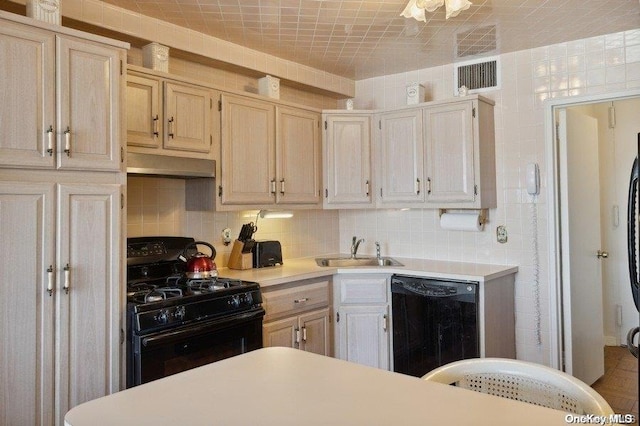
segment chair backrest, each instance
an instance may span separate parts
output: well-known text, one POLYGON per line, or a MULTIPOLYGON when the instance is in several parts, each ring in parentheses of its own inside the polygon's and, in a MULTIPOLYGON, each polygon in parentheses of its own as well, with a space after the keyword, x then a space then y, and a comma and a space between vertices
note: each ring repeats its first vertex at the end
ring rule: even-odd
POLYGON ((580 380, 563 372, 538 364, 517 360, 497 358, 475 358, 450 363, 435 369, 423 376, 425 380, 454 385, 479 392, 534 404, 578 414, 608 415, 614 413, 608 403, 597 392, 580 380))

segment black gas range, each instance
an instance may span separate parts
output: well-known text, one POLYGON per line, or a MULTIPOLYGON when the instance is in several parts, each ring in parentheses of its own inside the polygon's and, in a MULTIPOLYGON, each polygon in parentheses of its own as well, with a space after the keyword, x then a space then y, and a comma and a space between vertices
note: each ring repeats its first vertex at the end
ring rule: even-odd
POLYGON ((258 283, 218 277, 206 279, 187 279, 185 273, 185 263, 180 257, 186 247, 194 242, 194 238, 178 237, 140 237, 127 239, 127 388, 262 347, 262 320, 264 313, 260 288, 258 283))

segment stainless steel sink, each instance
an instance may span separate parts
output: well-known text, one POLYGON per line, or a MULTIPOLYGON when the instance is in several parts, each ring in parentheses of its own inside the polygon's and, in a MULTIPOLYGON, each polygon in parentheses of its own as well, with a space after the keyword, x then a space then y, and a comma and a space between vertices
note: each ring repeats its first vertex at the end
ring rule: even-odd
POLYGON ((374 258, 376 257, 359 257, 355 258, 343 257, 337 258, 317 258, 316 262, 318 266, 327 267, 345 267, 368 266, 404 266, 404 265, 392 258, 388 257, 374 258))

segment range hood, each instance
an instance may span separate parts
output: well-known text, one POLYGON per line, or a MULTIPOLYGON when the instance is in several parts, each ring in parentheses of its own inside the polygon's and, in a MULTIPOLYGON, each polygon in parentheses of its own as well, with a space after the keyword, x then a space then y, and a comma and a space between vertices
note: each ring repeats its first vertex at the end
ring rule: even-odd
POLYGON ((215 160, 176 157, 150 154, 127 153, 127 174, 134 175, 153 176, 175 178, 215 178, 215 160))

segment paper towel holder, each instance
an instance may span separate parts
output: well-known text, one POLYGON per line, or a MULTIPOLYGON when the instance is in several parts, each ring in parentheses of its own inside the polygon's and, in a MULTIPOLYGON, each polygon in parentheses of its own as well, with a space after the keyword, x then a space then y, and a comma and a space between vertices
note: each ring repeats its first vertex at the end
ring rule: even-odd
POLYGON ((479 214, 479 224, 481 225, 485 225, 488 221, 488 209, 452 209, 440 208, 439 211, 439 217, 441 217, 444 213, 463 212, 468 212, 472 211, 480 213, 479 214))

